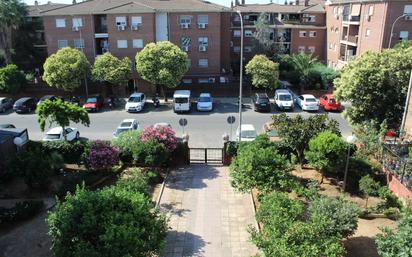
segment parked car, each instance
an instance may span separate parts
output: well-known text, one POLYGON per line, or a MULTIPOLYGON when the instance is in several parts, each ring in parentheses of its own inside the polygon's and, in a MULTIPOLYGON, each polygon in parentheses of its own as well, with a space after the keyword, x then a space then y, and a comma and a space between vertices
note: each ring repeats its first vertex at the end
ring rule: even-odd
POLYGON ((13 124, 0 124, 0 129, 3 129, 16 128, 13 124))
POLYGON ((294 104, 293 97, 290 91, 286 89, 279 89, 275 91, 274 101, 276 106, 279 110, 294 110, 294 104))
POLYGON ((13 107, 13 99, 5 97, 0 97, 0 112, 7 112, 5 111, 13 107))
POLYGON ((104 104, 104 98, 100 95, 92 95, 94 96, 90 96, 83 105, 83 108, 87 110, 88 111, 98 112, 103 106, 104 104))
POLYGON ((175 113, 182 112, 190 112, 191 108, 191 91, 189 90, 177 90, 174 92, 173 99, 173 109, 175 113))
POLYGON ((38 102, 37 105, 38 105, 46 101, 47 100, 55 101, 55 100, 59 99, 63 100, 64 99, 58 96, 50 95, 44 95, 46 96, 41 97, 38 102))
POLYGON ((126 103, 125 108, 126 111, 129 112, 138 112, 142 111, 144 107, 146 102, 146 98, 145 94, 141 93, 132 93, 126 103))
POLYGON ((197 110, 200 111, 212 111, 213 109, 213 100, 210 93, 201 93, 198 99, 197 104, 197 110))
POLYGON ((156 123, 154 124, 154 128, 167 127, 171 129, 172 129, 172 128, 171 124, 164 122, 159 122, 161 123, 156 123))
POLYGON ((135 119, 124 119, 117 128, 115 132, 113 134, 114 138, 118 138, 121 133, 131 130, 136 130, 140 129, 140 127, 139 122, 135 119))
POLYGON ((72 96, 72 97, 66 100, 69 104, 70 103, 80 106, 80 97, 76 96, 72 96))
POLYGON ((317 100, 313 95, 307 94, 306 94, 299 96, 296 100, 296 102, 300 107, 303 111, 318 111, 319 109, 319 105, 317 100))
POLYGON ((271 106, 269 98, 267 94, 265 93, 256 93, 252 98, 253 103, 255 112, 256 111, 263 111, 270 112, 271 110, 271 106))
MULTIPOLYGON (((61 141, 65 140, 62 127, 57 127, 50 129, 45 135, 43 138, 43 141, 61 141)), ((70 127, 66 127, 68 128, 65 128, 65 132, 67 140, 68 141, 78 140, 80 138, 80 134, 77 128, 70 127)))
POLYGON ((241 127, 241 129, 237 128, 236 133, 236 137, 238 141, 239 139, 240 136, 240 141, 252 141, 256 138, 257 134, 255 127, 251 124, 242 124, 241 127))
POLYGON ((24 97, 19 99, 14 103, 13 108, 13 110, 17 113, 30 113, 34 110, 36 109, 36 102, 34 98, 30 97, 24 97))
POLYGON ((281 139, 279 135, 277 130, 276 129, 273 124, 273 122, 267 122, 269 123, 265 123, 263 127, 263 133, 264 133, 268 136, 271 141, 280 141, 281 139))
POLYGON ((326 94, 322 96, 321 96, 319 100, 319 104, 323 107, 325 111, 341 111, 342 109, 341 103, 336 101, 332 94, 326 94))

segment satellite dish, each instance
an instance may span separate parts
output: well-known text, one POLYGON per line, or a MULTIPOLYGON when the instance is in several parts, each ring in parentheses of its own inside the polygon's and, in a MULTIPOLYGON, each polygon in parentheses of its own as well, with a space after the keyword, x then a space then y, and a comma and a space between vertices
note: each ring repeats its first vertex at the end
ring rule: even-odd
POLYGON ((21 137, 16 137, 13 139, 13 143, 18 146, 22 146, 24 141, 23 140, 21 137))

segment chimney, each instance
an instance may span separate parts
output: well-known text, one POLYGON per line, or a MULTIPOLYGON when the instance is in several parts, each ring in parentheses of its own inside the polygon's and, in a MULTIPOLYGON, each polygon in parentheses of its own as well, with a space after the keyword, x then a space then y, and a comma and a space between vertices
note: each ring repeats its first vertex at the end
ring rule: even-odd
POLYGON ((242 0, 242 5, 245 5, 245 0, 242 0))
POLYGON ((76 0, 73 0, 72 3, 73 5, 76 4, 76 0))
POLYGON ((240 5, 239 0, 235 0, 235 6, 236 6, 240 5))
POLYGON ((231 2, 231 8, 235 7, 234 6, 233 0, 231 2))
POLYGON ((38 1, 37 0, 34 2, 36 7, 37 5, 38 7, 38 1))
POLYGON ((288 5, 288 4, 287 0, 285 0, 284 5, 288 5))
POLYGON ((309 0, 304 0, 304 4, 305 6, 309 6, 309 0))
POLYGON ((299 0, 295 0, 295 5, 299 5, 299 0))

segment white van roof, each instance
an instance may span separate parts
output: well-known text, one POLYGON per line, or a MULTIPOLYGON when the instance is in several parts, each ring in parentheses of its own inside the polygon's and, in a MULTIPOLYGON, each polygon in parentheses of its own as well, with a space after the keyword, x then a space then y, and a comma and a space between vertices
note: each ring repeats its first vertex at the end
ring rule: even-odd
POLYGON ((279 94, 286 94, 291 95, 290 91, 286 89, 279 89, 274 93, 279 94))
POLYGON ((241 126, 241 130, 244 131, 255 131, 255 127, 251 124, 242 124, 241 126))
POLYGON ((174 93, 173 98, 180 97, 190 97, 191 93, 191 91, 189 90, 176 90, 174 93))

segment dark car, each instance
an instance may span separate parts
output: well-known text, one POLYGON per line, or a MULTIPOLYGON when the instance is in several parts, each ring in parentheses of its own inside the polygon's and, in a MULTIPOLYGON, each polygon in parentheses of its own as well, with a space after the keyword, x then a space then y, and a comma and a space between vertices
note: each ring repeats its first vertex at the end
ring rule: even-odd
POLYGON ((104 102, 104 98, 100 95, 91 95, 93 96, 89 96, 86 101, 83 105, 83 108, 87 110, 87 111, 91 111, 98 112, 103 106, 104 102))
POLYGON ((16 128, 13 124, 0 124, 0 129, 5 129, 16 128))
POLYGON ((263 111, 270 112, 271 110, 271 106, 269 98, 266 93, 257 93, 253 96, 253 100, 254 110, 257 111, 263 111))
POLYGON ((5 97, 0 97, 0 112, 4 112, 9 109, 13 107, 13 99, 5 97))
POLYGON ((50 95, 44 95, 46 96, 41 97, 38 102, 37 105, 38 105, 46 101, 47 100, 55 101, 55 100, 59 99, 63 100, 64 99, 58 96, 50 95))
POLYGON ((13 110, 17 113, 29 113, 36 109, 36 102, 34 98, 30 97, 23 97, 16 101, 13 106, 13 110))

